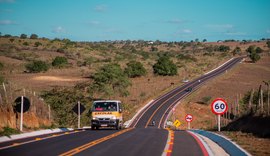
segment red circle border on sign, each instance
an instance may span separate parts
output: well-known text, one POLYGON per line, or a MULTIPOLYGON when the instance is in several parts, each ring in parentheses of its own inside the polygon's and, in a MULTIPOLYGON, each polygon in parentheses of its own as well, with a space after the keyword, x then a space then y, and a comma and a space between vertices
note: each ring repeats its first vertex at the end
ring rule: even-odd
POLYGON ((220 98, 216 98, 211 104, 211 109, 214 114, 218 115, 222 115, 227 112, 228 108, 228 104, 227 103, 224 99, 220 98), (215 112, 213 108, 213 106, 216 101, 222 101, 226 106, 226 108, 224 112, 220 113, 215 112))
POLYGON ((192 117, 191 121, 186 121, 187 122, 192 122, 193 121, 193 115, 189 114, 188 114, 185 116, 185 121, 186 119, 186 118, 188 115, 192 116, 192 117))

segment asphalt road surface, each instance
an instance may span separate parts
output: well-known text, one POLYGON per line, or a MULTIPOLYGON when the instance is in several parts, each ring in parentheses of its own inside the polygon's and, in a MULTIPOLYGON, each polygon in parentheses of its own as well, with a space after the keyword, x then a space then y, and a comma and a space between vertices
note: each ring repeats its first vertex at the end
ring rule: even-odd
POLYGON ((96 156, 111 155, 124 156, 128 155, 135 156, 143 156, 176 155, 191 155, 196 156, 207 155, 196 139, 186 131, 174 131, 168 139, 169 130, 164 129, 166 119, 172 107, 183 98, 195 90, 205 82, 223 73, 227 70, 231 68, 242 60, 242 58, 235 58, 230 61, 220 68, 208 74, 206 74, 169 92, 153 101, 146 109, 139 114, 135 120, 131 123, 130 128, 118 131, 109 129, 93 130, 83 130, 64 133, 54 134, 35 137, 31 137, 26 139, 0 143, 0 156, 37 156, 59 155, 63 156, 70 155, 91 155, 96 156), (164 150, 166 146, 171 147, 167 150, 164 150), (151 123, 155 121, 154 125, 151 123))

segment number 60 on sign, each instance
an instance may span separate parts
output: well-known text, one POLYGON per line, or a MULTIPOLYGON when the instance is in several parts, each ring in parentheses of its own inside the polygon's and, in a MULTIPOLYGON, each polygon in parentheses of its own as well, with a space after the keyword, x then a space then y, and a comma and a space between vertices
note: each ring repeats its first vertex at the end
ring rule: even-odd
POLYGON ((212 112, 217 115, 221 115, 223 114, 228 110, 228 106, 225 100, 220 98, 218 98, 214 100, 211 105, 212 112))

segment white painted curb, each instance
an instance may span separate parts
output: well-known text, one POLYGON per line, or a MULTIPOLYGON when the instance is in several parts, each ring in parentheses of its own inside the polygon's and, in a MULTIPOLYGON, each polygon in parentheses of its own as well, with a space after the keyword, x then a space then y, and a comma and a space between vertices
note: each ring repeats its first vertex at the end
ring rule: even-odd
POLYGON ((221 65, 214 69, 204 74, 205 75, 206 75, 220 68, 226 64, 233 59, 235 58, 231 58, 231 59, 227 61, 221 65))
POLYGON ((125 122, 124 125, 126 125, 125 128, 128 128, 132 122, 133 122, 135 118, 137 118, 138 115, 147 107, 155 100, 152 100, 150 101, 139 110, 132 118, 132 119, 125 122))

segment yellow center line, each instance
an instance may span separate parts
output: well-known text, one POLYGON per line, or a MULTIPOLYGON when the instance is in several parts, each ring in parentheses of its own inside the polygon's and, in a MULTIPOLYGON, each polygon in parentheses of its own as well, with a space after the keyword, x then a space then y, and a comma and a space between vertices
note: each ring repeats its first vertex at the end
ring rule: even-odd
POLYGON ((110 139, 122 134, 131 130, 133 129, 131 127, 130 129, 126 129, 110 135, 99 139, 88 143, 73 149, 64 153, 59 155, 60 156, 69 156, 74 155, 87 149, 93 146, 103 142, 110 139))
MULTIPOLYGON (((161 107, 165 104, 166 104, 166 102, 178 95, 179 92, 177 92, 177 93, 170 97, 166 100, 160 105, 159 106, 153 113, 147 122, 145 126, 146 129, 152 119, 153 117, 161 107)), ((186 88, 187 88, 187 87, 186 86, 186 88)), ((181 91, 182 91, 182 90, 181 89, 181 91)), ((161 122, 161 121, 160 120, 160 122, 161 122)))

